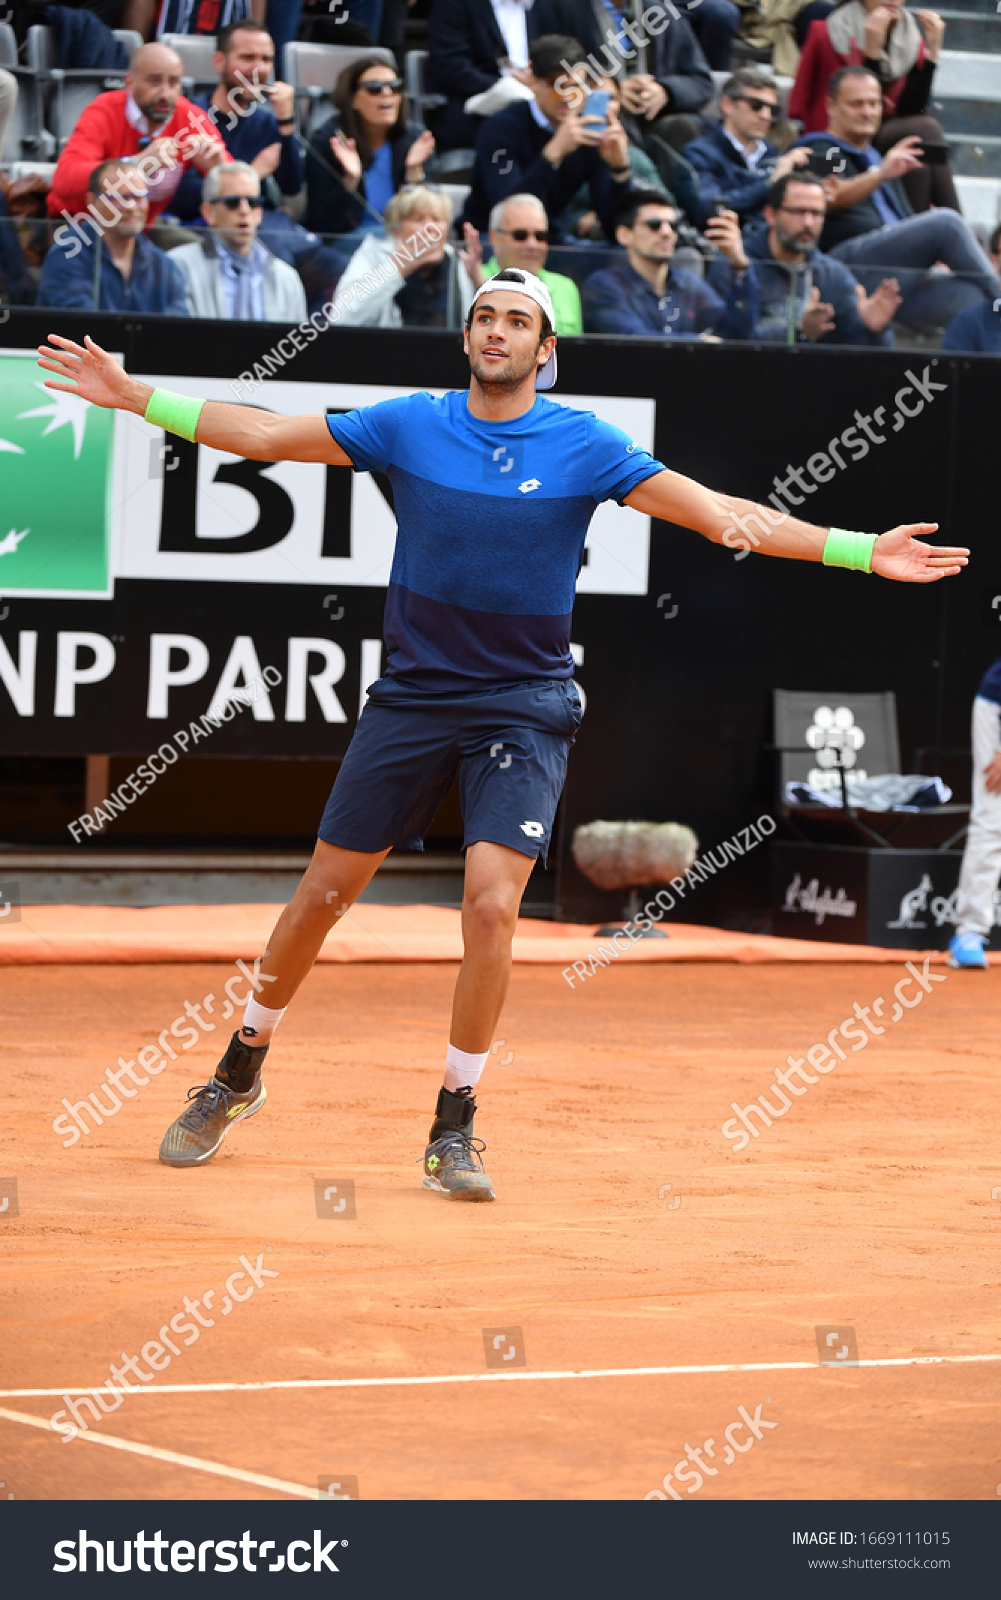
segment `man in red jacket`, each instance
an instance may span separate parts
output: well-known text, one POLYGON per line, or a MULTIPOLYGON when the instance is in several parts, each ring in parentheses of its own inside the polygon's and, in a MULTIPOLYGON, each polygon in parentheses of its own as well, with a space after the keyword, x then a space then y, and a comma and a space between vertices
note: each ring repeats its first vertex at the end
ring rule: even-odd
POLYGON ((160 43, 142 45, 132 56, 125 88, 100 94, 82 113, 58 161, 47 203, 50 216, 85 213, 90 175, 102 160, 134 156, 149 196, 149 224, 168 206, 184 172, 192 165, 204 174, 219 162, 232 160, 218 131, 202 109, 180 95, 182 64, 176 52, 160 43))

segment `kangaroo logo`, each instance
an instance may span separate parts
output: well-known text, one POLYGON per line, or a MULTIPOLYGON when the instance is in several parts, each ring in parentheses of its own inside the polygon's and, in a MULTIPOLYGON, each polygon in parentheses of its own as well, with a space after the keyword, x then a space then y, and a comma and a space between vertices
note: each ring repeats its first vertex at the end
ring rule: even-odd
POLYGON ((933 891, 934 886, 929 875, 924 873, 917 887, 905 893, 901 900, 898 918, 885 924, 890 929, 923 929, 928 925, 925 921, 917 920, 916 913, 928 910, 928 894, 933 891))

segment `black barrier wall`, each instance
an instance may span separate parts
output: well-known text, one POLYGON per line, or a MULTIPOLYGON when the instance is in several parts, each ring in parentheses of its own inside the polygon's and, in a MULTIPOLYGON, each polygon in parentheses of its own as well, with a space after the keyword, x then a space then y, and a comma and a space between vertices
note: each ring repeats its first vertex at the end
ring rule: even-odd
MULTIPOLYGON (((640 577, 633 514, 619 511, 627 592, 580 593, 572 630, 588 712, 571 760, 564 813, 563 914, 592 915, 599 904, 565 853, 574 826, 601 817, 684 821, 709 848, 776 808, 768 740, 774 687, 836 692, 896 691, 904 769, 918 746, 966 746, 970 701, 983 669, 1001 649, 1001 560, 996 533, 997 425, 1001 364, 988 358, 584 338, 560 341, 560 394, 654 403, 654 449, 665 465, 732 493, 762 500, 784 482, 794 512, 818 523, 875 531, 908 521, 939 521, 942 541, 969 544, 974 558, 966 575, 924 589, 713 546, 690 532, 655 524, 640 577)), ((191 754, 340 757, 348 744, 365 684, 377 672, 383 588, 351 565, 358 527, 392 524, 390 487, 344 469, 315 468, 304 500, 279 469, 229 462, 207 483, 195 448, 132 434, 110 452, 105 504, 116 513, 110 536, 129 542, 102 558, 93 538, 95 481, 75 500, 72 473, 109 419, 85 422, 32 385, 29 398, 0 400, 0 536, 0 619, 6 685, 0 689, 0 746, 6 753, 59 755, 149 750, 208 710, 212 696, 268 667, 283 680, 191 754), (69 531, 45 572, 44 548, 32 568, 36 588, 60 591, 66 574, 102 597, 32 597, 5 585, 7 555, 31 549, 30 502, 23 500, 25 463, 37 477, 38 500, 66 495, 59 525, 69 531), (250 583, 227 579, 225 561, 264 550, 283 563, 279 577, 250 583), (159 690, 151 679, 152 635, 161 637, 159 690)), ((32 348, 51 329, 79 339, 85 331, 123 356, 129 371, 166 380, 217 380, 216 398, 233 398, 227 385, 271 348, 281 329, 16 311, 0 329, 0 359, 32 348)), ((335 330, 302 349, 277 376, 302 388, 300 410, 340 409, 410 388, 466 387, 467 369, 457 337, 442 333, 335 330)), ((768 904, 766 851, 762 846, 698 889, 682 913, 693 920, 750 922, 768 904)), ((615 562, 615 523, 605 523, 599 559, 615 562)), ((267 385, 247 398, 269 404, 267 385)))

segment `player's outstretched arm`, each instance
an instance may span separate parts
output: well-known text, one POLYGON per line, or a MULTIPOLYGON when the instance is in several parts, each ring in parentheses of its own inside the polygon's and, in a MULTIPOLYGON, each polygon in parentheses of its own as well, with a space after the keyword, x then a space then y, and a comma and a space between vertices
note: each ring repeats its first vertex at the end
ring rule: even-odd
MULTIPOLYGON (((194 436, 198 442, 248 458, 268 461, 291 460, 351 466, 350 458, 334 441, 322 416, 282 417, 253 407, 210 401, 202 405, 194 436)), ((39 365, 65 381, 45 380, 45 387, 77 394, 98 406, 126 411, 145 417, 154 389, 129 377, 119 363, 87 336, 84 347, 60 336, 50 334, 48 346, 39 347, 39 365)))
MULTIPOLYGON (((805 523, 782 512, 746 500, 712 491, 685 476, 666 470, 647 479, 627 496, 625 503, 643 513, 695 530, 711 541, 738 551, 749 550, 771 555, 818 562, 824 559, 827 547, 827 564, 861 564, 833 558, 829 543, 832 531, 805 523)), ((937 547, 922 543, 920 537, 936 532, 937 524, 903 525, 878 536, 840 534, 841 540, 874 540, 866 569, 899 581, 929 583, 959 573, 967 564, 969 550, 961 547, 937 547)))

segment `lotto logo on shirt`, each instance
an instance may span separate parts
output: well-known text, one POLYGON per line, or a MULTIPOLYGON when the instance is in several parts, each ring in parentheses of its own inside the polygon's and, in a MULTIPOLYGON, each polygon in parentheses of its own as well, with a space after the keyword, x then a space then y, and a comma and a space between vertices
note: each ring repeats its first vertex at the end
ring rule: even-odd
POLYGON ((483 478, 487 480, 511 481, 517 484, 523 479, 522 469, 523 445, 520 441, 508 445, 486 446, 484 450, 483 467, 483 478))

